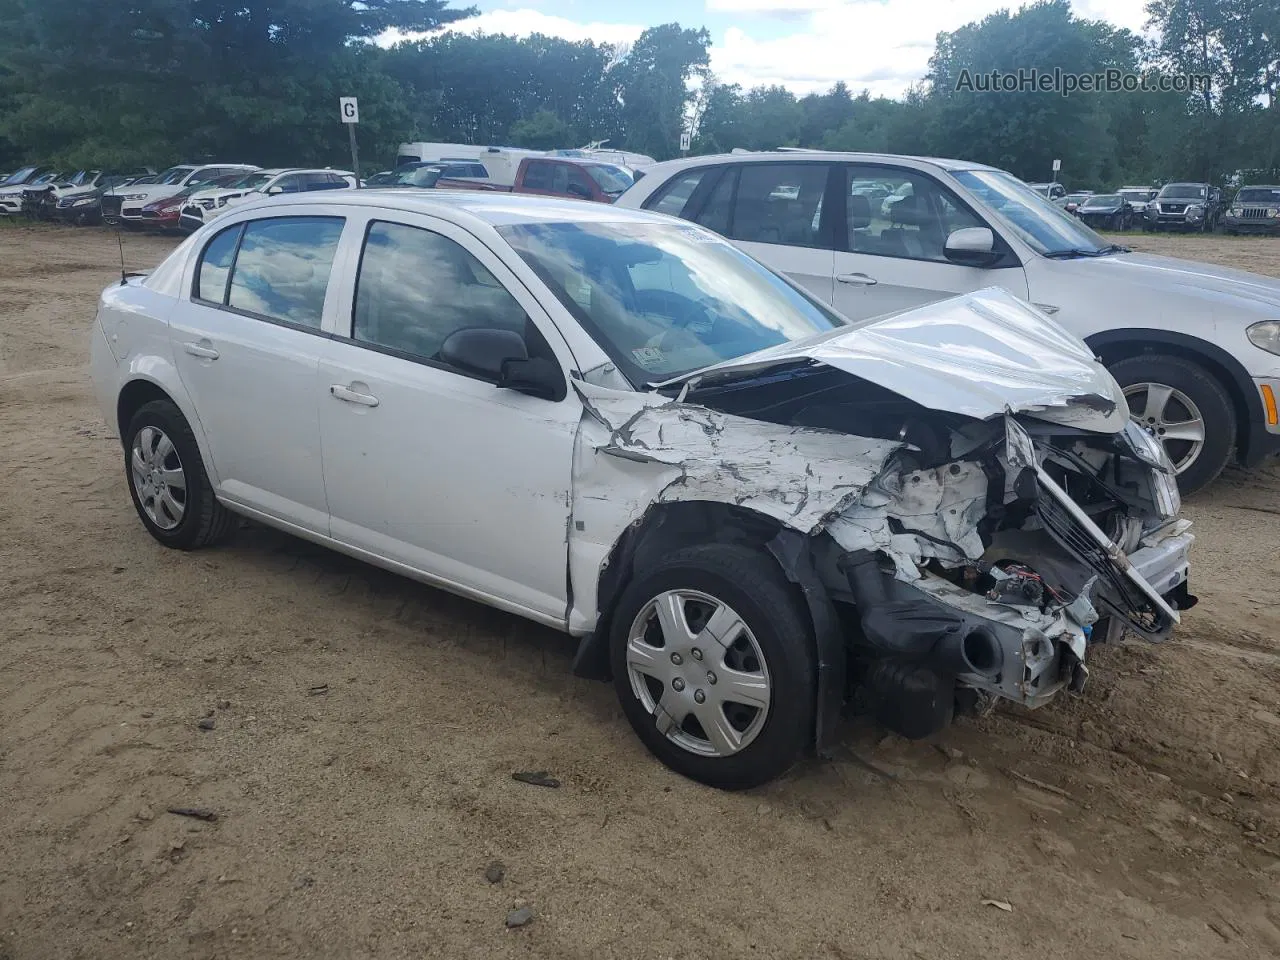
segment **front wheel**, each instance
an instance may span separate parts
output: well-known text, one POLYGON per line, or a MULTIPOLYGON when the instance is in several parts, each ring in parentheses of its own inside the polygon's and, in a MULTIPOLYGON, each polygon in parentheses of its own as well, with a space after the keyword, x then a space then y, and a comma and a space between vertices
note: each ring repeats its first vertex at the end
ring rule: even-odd
POLYGON ((628 584, 613 615, 610 642, 615 688, 629 722, 650 751, 667 766, 687 777, 722 789, 744 789, 762 784, 784 773, 812 741, 815 705, 816 669, 812 633, 806 612, 773 558, 761 551, 724 544, 709 544, 675 551, 628 584))
POLYGON ((1132 418, 1161 441, 1176 471, 1180 491, 1186 496, 1205 487, 1219 475, 1229 461, 1236 439, 1236 417, 1231 399, 1217 379, 1198 363, 1177 356, 1152 354, 1143 354, 1118 361, 1109 369, 1123 390, 1132 418))

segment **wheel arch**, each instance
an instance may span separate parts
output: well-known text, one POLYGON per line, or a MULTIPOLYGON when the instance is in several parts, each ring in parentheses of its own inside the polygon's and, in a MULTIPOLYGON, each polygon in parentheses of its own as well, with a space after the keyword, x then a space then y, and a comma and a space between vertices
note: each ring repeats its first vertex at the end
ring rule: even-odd
POLYGON ((638 573, 672 550, 704 543, 731 543, 759 548, 771 555, 807 610, 816 646, 817 678, 814 741, 821 751, 837 725, 844 695, 846 664, 844 640, 837 611, 815 568, 808 536, 765 514, 730 503, 700 500, 654 503, 637 522, 629 525, 617 539, 603 564, 597 586, 597 620, 593 630, 581 638, 573 663, 574 674, 603 681, 612 679, 608 648, 614 610, 625 587, 638 573))
MULTIPOLYGON (((161 377, 157 377, 152 369, 133 369, 117 394, 116 405, 116 419, 118 432, 122 445, 128 446, 127 427, 134 414, 146 403, 156 400, 165 400, 174 404, 190 426, 198 447, 205 471, 216 490, 218 482, 216 471, 202 426, 182 388, 174 389, 161 377)), ((171 371, 175 380, 177 371, 171 371)))
POLYGON ((1252 379, 1241 363, 1221 347, 1199 338, 1177 332, 1142 328, 1101 331, 1086 338, 1086 342, 1107 367, 1118 361, 1145 354, 1169 354, 1197 363, 1218 380, 1230 399, 1237 418, 1236 452, 1240 462, 1251 463, 1252 427, 1262 422, 1264 417, 1261 401, 1254 387, 1252 379))

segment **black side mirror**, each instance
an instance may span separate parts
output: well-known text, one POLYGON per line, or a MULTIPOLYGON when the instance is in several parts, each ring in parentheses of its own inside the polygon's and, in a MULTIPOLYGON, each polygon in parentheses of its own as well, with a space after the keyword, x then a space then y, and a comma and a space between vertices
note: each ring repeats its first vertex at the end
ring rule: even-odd
POLYGON ((508 389, 549 400, 562 400, 568 392, 563 373, 555 361, 542 357, 529 358, 524 338, 510 329, 468 328, 453 332, 442 344, 439 356, 442 361, 461 370, 493 381, 498 388, 508 389))
POLYGON ((577 183, 569 183, 566 188, 566 192, 571 196, 580 199, 591 200, 591 192, 585 187, 577 183))
POLYGON ((488 328, 464 328, 456 331, 446 338, 440 349, 441 360, 464 371, 496 381, 502 377, 504 364, 508 361, 522 361, 528 359, 527 349, 523 337, 511 330, 488 328))

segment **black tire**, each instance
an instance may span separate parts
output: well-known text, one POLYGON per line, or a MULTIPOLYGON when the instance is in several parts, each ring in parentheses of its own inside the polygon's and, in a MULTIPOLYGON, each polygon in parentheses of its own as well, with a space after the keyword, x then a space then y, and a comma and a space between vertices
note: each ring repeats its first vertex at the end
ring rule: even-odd
POLYGON ((812 743, 816 692, 816 659, 810 619, 793 586, 787 581, 775 560, 760 550, 732 545, 711 544, 675 550, 655 566, 638 574, 624 590, 611 620, 610 653, 616 692, 630 724, 650 751, 668 767, 689 778, 719 789, 740 790, 763 784, 783 774, 812 743), (656 728, 654 717, 632 688, 626 662, 626 647, 631 626, 645 605, 667 590, 696 590, 732 606, 754 636, 770 680, 770 703, 765 719, 754 739, 736 753, 721 757, 699 755, 673 742, 656 728))
POLYGON ((161 544, 175 549, 192 550, 211 545, 224 538, 232 527, 234 515, 217 500, 204 467, 195 438, 185 417, 172 401, 166 399, 148 402, 138 409, 130 420, 124 436, 124 463, 126 482, 137 513, 150 534, 161 544), (142 431, 148 427, 158 429, 171 441, 184 475, 186 484, 182 516, 176 526, 166 529, 155 522, 147 513, 134 480, 132 461, 134 444, 142 431))
POLYGON ((1224 387, 1216 377, 1199 364, 1178 356, 1154 354, 1141 354, 1118 361, 1110 366, 1110 371, 1122 388, 1141 383, 1157 383, 1172 387, 1182 393, 1195 404, 1205 425, 1205 441, 1197 457, 1178 476, 1179 489, 1183 495, 1190 495, 1209 485, 1223 470, 1231 458, 1237 434, 1237 424, 1234 406, 1224 387))

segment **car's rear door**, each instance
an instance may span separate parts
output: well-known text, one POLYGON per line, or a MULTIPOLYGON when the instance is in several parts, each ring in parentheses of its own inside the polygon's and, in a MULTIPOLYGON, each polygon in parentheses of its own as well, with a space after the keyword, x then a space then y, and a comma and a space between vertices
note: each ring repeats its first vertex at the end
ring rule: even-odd
POLYGON ((834 220, 826 199, 836 168, 833 163, 814 161, 728 163, 721 167, 697 168, 678 175, 645 203, 647 209, 676 214, 726 236, 751 256, 802 286, 825 303, 832 303, 834 262, 834 220))
POLYGON ((557 399, 543 399, 506 389, 443 362, 439 348, 458 329, 480 327, 512 330, 524 337, 530 356, 546 356, 562 371, 573 367, 568 348, 536 300, 495 254, 468 232, 443 220, 404 212, 376 210, 364 216, 344 257, 343 314, 321 357, 320 419, 332 536, 348 546, 494 604, 550 623, 564 624, 568 605, 567 544, 573 450, 581 413, 580 400, 566 385, 557 399))
POLYGON ((332 309, 330 277, 345 219, 341 215, 292 212, 238 222, 214 234, 199 253, 189 289, 172 317, 170 330, 176 364, 209 444, 220 497, 312 532, 328 534, 328 512, 321 469, 316 372, 325 337, 323 318, 332 309))
POLYGON ((1019 298, 1027 298, 1025 271, 1015 262, 995 269, 954 264, 945 257, 946 237, 956 229, 987 226, 986 222, 951 190, 927 173, 911 168, 877 164, 847 164, 842 170, 841 221, 836 230, 838 248, 834 256, 834 307, 850 319, 863 319, 894 312, 990 286, 1001 286, 1019 298), (866 185, 880 183, 892 192, 879 200, 866 185))

